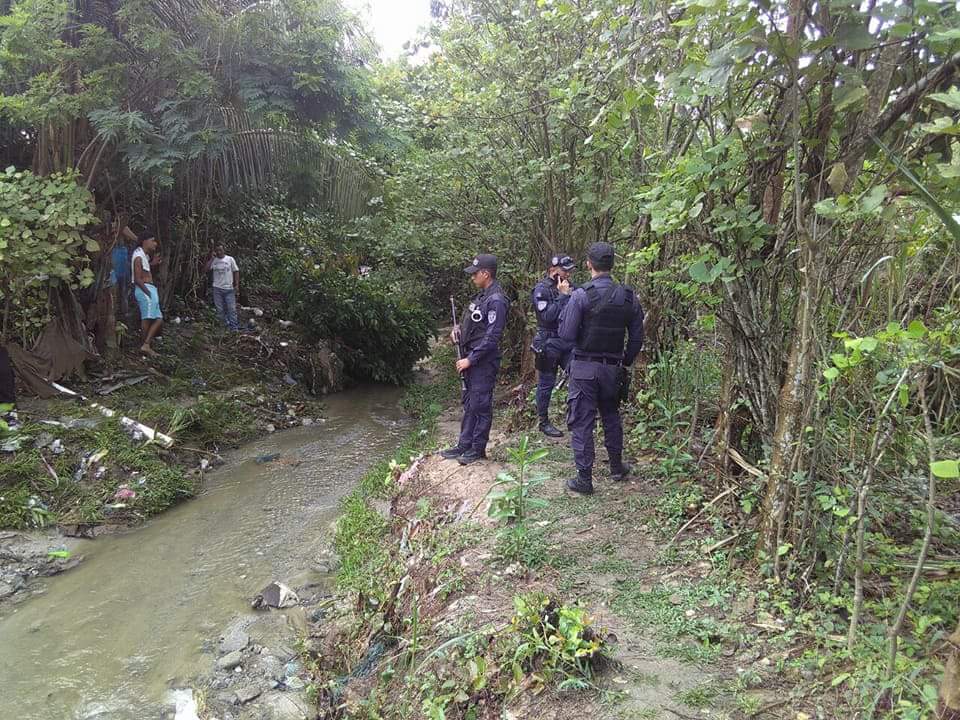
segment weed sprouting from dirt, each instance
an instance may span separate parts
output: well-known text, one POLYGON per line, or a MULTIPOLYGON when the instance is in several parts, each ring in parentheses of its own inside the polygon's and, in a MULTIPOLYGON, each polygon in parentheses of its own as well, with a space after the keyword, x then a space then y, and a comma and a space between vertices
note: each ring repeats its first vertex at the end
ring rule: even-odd
MULTIPOLYGON (((564 604, 543 593, 533 592, 513 597, 514 611, 509 623, 503 627, 485 626, 453 637, 412 663, 408 654, 418 643, 412 635, 405 641, 402 665, 408 669, 406 673, 398 674, 394 665, 380 676, 381 683, 394 686, 389 708, 382 704, 375 692, 367 699, 367 710, 381 717, 406 717, 402 708, 418 707, 423 718, 463 718, 494 717, 503 704, 523 691, 538 693, 549 686, 561 692, 594 688, 594 675, 611 662, 604 629, 595 627, 586 610, 580 606, 564 604)), ((406 627, 412 632, 416 618, 418 633, 422 619, 415 608, 406 627)))
POLYGON ((610 661, 602 630, 595 629, 585 608, 560 603, 543 593, 535 592, 514 597, 515 613, 511 621, 511 634, 507 642, 511 644, 516 641, 510 660, 515 679, 525 673, 543 686, 559 678, 558 689, 583 689, 589 686, 595 671, 610 661))
POLYGON ((535 450, 530 447, 529 437, 525 435, 521 439, 517 447, 508 450, 508 455, 516 469, 514 473, 504 472, 500 473, 494 486, 488 495, 490 502, 488 515, 498 521, 515 522, 522 524, 530 510, 544 507, 548 504, 546 500, 533 496, 533 491, 547 480, 549 476, 544 473, 534 473, 531 468, 547 456, 548 451, 543 448, 535 450))
POLYGON ((715 700, 720 693, 720 689, 710 683, 706 683, 685 691, 678 693, 676 697, 677 701, 690 707, 701 709, 709 708, 713 706, 715 700))

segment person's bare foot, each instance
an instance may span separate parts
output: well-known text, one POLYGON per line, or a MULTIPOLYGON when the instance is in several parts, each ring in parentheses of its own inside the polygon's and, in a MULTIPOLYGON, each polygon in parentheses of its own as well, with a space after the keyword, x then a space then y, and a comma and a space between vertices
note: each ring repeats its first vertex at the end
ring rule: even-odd
POLYGON ((142 345, 140 349, 143 353, 155 358, 159 354, 146 345, 142 345))

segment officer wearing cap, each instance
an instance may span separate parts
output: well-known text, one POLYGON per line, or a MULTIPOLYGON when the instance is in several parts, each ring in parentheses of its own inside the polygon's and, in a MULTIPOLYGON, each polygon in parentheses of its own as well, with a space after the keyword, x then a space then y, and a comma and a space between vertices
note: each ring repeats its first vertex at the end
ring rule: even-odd
POLYGON ((451 339, 460 346, 461 358, 455 366, 464 379, 462 398, 464 411, 458 444, 441 452, 441 456, 448 459, 457 459, 461 465, 467 465, 486 457, 486 447, 492 423, 493 403, 493 392, 501 358, 499 344, 505 325, 510 304, 497 279, 497 257, 489 254, 480 254, 464 269, 471 277, 474 284, 480 291, 466 309, 459 325, 454 328, 451 339))
POLYGON ((582 494, 593 493, 592 472, 594 457, 594 431, 598 410, 603 424, 605 445, 609 456, 611 479, 617 481, 625 479, 631 468, 623 462, 623 434, 619 408, 619 392, 622 369, 630 366, 641 349, 643 342, 643 311, 632 289, 615 282, 610 275, 614 262, 614 247, 603 242, 593 244, 588 251, 587 265, 592 277, 590 282, 573 292, 561 318, 559 333, 560 339, 575 343, 571 361, 567 421, 571 436, 578 476, 567 483, 569 489, 582 494))
POLYGON ((561 313, 569 300, 572 288, 568 279, 576 264, 569 256, 556 255, 551 258, 546 276, 537 283, 532 292, 532 299, 537 321, 537 330, 532 345, 535 354, 538 379, 536 394, 536 407, 539 419, 539 430, 549 437, 562 437, 563 433, 551 424, 548 417, 550 401, 555 384, 558 366, 566 369, 573 344, 561 340, 558 333, 561 313))

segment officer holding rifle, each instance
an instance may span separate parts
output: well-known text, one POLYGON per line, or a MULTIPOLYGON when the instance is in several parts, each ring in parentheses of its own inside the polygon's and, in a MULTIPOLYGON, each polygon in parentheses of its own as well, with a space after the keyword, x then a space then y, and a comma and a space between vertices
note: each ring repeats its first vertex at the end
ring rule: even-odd
POLYGON ((441 456, 447 459, 457 459, 461 465, 468 465, 486 457, 486 449, 493 418, 493 392, 501 360, 500 343, 509 310, 509 302, 497 280, 497 257, 489 254, 480 254, 464 269, 480 292, 464 311, 460 324, 454 326, 451 337, 459 349, 456 367, 462 378, 462 400, 464 409, 460 435, 457 445, 442 451, 441 456))

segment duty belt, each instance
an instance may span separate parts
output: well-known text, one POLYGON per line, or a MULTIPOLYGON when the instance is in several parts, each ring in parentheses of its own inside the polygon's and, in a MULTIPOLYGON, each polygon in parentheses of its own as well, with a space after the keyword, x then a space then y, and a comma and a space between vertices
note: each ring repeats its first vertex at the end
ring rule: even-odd
POLYGON ((558 330, 554 330, 538 327, 537 332, 538 334, 547 339, 551 339, 558 338, 559 336, 558 330))
POLYGON ((574 353, 573 357, 575 360, 593 362, 608 365, 621 365, 622 363, 621 359, 617 359, 609 357, 596 355, 589 355, 574 353))

